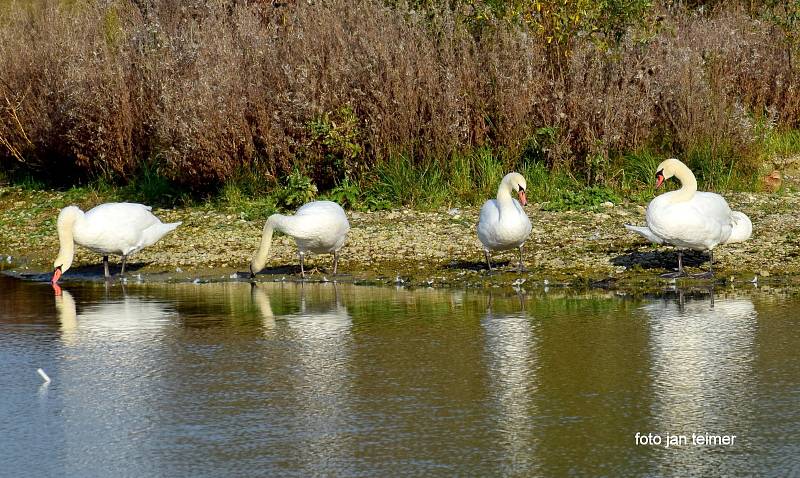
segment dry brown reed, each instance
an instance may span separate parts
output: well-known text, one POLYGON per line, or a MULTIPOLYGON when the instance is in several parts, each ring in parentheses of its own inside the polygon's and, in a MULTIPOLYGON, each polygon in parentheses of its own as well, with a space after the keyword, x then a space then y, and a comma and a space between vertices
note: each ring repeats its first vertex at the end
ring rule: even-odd
POLYGON ((733 8, 706 16, 686 11, 664 12, 645 41, 630 35, 610 51, 585 38, 576 40, 574 51, 558 69, 546 61, 544 47, 522 27, 500 22, 485 24, 478 33, 459 13, 445 9, 421 13, 371 0, 339 0, 282 2, 127 0, 43 1, 0 3, 0 166, 24 168, 66 178, 102 176, 126 181, 144 166, 190 188, 210 189, 252 166, 275 177, 297 168, 324 184, 332 184, 332 168, 317 142, 336 138, 314 138, 309 125, 327 113, 331 122, 344 107, 355 114, 358 124, 352 140, 359 143, 356 172, 364 176, 375 163, 400 153, 417 162, 445 162, 454 154, 487 145, 515 161, 538 129, 550 128, 554 137, 544 150, 549 165, 600 183, 607 177, 609 157, 659 142, 679 154, 703 145, 746 152, 757 138, 756 123, 763 120, 789 127, 800 127, 800 78, 776 29, 733 8))

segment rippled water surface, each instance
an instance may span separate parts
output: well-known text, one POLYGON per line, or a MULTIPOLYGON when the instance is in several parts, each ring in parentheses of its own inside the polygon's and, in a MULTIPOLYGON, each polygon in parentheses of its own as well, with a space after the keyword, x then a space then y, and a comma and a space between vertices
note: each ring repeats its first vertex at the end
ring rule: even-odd
POLYGON ((0 277, 0 473, 4 476, 499 476, 631 476, 798 475, 800 463, 800 301, 789 294, 751 290, 708 293, 675 293, 626 298, 612 292, 485 293, 362 287, 335 284, 239 283, 112 286, 67 283, 60 297, 48 285, 0 277), (713 446, 692 444, 692 434, 736 435, 732 444, 713 446), (662 438, 662 444, 636 445, 636 433, 662 438), (665 447, 666 434, 687 436, 686 445, 665 447), (53 380, 45 385, 35 371, 41 366, 53 380))

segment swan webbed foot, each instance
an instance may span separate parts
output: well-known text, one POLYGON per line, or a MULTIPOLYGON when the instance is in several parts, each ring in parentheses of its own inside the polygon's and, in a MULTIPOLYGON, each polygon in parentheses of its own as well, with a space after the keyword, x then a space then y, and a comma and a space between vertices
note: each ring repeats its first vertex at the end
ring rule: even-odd
POLYGON ((667 279, 674 279, 682 277, 687 277, 688 275, 687 273, 682 270, 679 271, 671 272, 662 274, 661 273, 659 277, 667 279))

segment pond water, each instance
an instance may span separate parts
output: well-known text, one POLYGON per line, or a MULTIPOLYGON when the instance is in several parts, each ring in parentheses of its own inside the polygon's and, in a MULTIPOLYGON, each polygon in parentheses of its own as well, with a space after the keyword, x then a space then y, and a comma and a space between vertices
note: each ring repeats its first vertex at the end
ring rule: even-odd
POLYGON ((476 292, 382 288, 340 284, 248 283, 110 285, 66 282, 59 297, 48 284, 0 277, 0 474, 7 476, 494 476, 795 475, 800 473, 800 300, 789 293, 758 290, 674 292, 634 297, 607 291, 476 292), (692 434, 727 436, 728 444, 703 445, 693 442, 692 434), (53 380, 46 385, 35 371, 41 367, 53 380), (667 432, 685 444, 667 447, 667 432), (636 434, 651 444, 637 444, 636 434))

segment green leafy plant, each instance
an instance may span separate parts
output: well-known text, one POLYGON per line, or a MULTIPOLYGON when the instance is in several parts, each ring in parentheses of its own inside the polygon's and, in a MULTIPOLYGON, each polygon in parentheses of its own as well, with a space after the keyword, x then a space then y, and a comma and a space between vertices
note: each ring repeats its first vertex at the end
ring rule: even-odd
POLYGON ((559 192, 553 200, 547 202, 543 205, 542 209, 549 211, 574 210, 597 210, 604 202, 618 203, 621 201, 615 192, 609 188, 598 186, 593 186, 576 191, 570 190, 563 190, 559 192))
POLYGON ((289 208, 295 208, 315 199, 317 193, 317 188, 309 177, 300 172, 296 168, 286 179, 285 183, 278 192, 277 196, 280 203, 289 208))
POLYGON ((357 164, 356 160, 362 154, 360 122, 358 117, 350 106, 344 106, 332 112, 326 112, 307 123, 307 128, 311 137, 305 153, 310 156, 317 156, 327 168, 331 169, 335 177, 345 180, 353 177, 356 172, 357 164))
POLYGON ((416 164, 407 156, 402 155, 393 157, 377 167, 377 180, 372 190, 376 197, 394 204, 411 205, 426 209, 435 209, 447 201, 449 192, 442 168, 434 162, 429 162, 422 164, 416 164))

